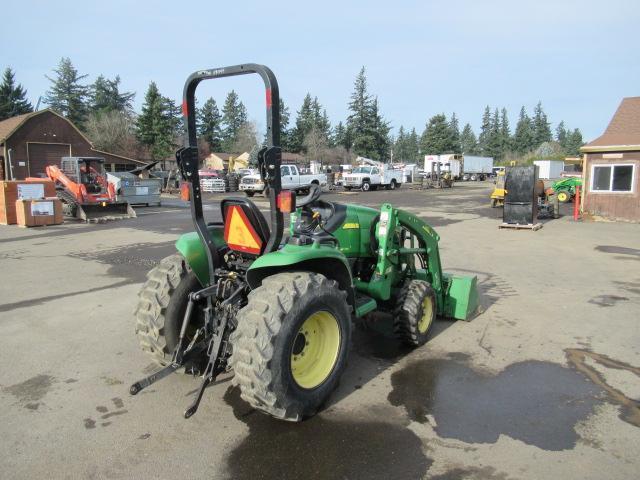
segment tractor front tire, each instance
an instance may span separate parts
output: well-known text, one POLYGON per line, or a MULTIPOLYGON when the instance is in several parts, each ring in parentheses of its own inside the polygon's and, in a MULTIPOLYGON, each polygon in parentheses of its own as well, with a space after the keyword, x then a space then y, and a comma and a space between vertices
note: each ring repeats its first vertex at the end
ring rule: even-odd
MULTIPOLYGON (((136 320, 135 330, 142 350, 148 353, 156 363, 162 366, 168 365, 172 359, 173 352, 177 344, 188 300, 189 294, 202 288, 197 278, 180 254, 175 254, 165 258, 147 274, 147 280, 143 285, 138 295, 138 303, 134 312, 136 320)), ((196 308, 191 322, 197 318, 196 308)))
POLYGON ((277 418, 289 421, 299 421, 316 413, 338 384, 340 377, 346 366, 351 340, 351 321, 345 292, 339 289, 337 282, 316 273, 306 272, 287 272, 273 275, 264 279, 262 285, 251 292, 248 297, 248 303, 237 315, 237 328, 230 337, 233 352, 229 362, 235 373, 233 383, 240 387, 241 397, 253 407, 277 418))
POLYGON ((430 332, 436 317, 437 310, 435 292, 428 282, 420 280, 410 280, 403 286, 398 299, 394 313, 394 333, 399 340, 406 345, 413 347, 417 347, 426 343, 430 332))

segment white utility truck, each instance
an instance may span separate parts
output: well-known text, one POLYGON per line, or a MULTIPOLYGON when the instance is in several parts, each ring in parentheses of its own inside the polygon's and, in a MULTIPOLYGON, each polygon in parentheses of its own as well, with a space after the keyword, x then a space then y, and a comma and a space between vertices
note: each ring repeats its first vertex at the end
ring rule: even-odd
POLYGON ((343 185, 346 190, 350 190, 354 188, 364 191, 375 190, 379 187, 384 187, 389 190, 393 190, 401 186, 404 178, 403 169, 396 169, 389 165, 373 160, 362 157, 358 157, 356 160, 361 166, 355 167, 350 173, 343 175, 343 185))
MULTIPOLYGON (((327 178, 325 174, 301 174, 296 165, 281 165, 281 175, 282 189, 299 192, 308 190, 312 184, 317 185, 322 188, 327 186, 327 178)), ((239 185, 239 190, 243 191, 250 197, 257 193, 264 193, 265 186, 261 179, 259 174, 253 174, 242 177, 241 181, 239 185)))

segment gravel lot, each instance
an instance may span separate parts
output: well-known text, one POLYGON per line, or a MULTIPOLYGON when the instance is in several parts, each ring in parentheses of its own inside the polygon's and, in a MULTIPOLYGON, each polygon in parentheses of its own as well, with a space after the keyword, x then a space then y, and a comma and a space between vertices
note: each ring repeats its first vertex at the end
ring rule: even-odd
MULTIPOLYGON (((139 218, 102 225, 69 224, 35 229, 0 226, 0 339, 0 470, 2 478, 233 478, 446 479, 628 479, 637 477, 640 464, 640 224, 575 222, 568 216, 547 222, 538 232, 498 230, 500 211, 488 208, 489 183, 457 185, 450 190, 375 192, 326 195, 326 199, 377 206, 386 201, 426 219, 440 234, 444 270, 478 275, 482 298, 481 313, 470 322, 438 321, 431 342, 416 351, 403 350, 389 337, 386 319, 358 327, 350 363, 340 387, 321 414, 301 424, 281 423, 249 409, 225 376, 207 390, 198 414, 187 421, 181 416, 200 380, 175 374, 133 398, 127 394, 128 385, 156 368, 137 346, 132 313, 144 274, 163 257, 172 253, 175 238, 192 228, 188 209, 178 200, 167 200, 163 207, 138 210, 139 218)), ((215 196, 205 206, 212 220, 220 219, 215 196)), ((255 198, 262 209, 266 201, 255 198)))

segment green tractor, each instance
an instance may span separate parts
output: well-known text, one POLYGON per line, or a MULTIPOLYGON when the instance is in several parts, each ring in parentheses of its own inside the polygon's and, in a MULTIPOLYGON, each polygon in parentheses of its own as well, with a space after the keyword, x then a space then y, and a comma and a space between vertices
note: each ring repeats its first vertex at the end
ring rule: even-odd
POLYGON ((183 111, 186 128, 186 145, 175 154, 183 177, 191 182, 190 205, 196 232, 183 235, 176 243, 177 253, 164 259, 148 275, 135 310, 136 330, 141 346, 163 368, 129 387, 132 395, 180 368, 204 378, 198 391, 184 415, 187 419, 195 413, 205 389, 221 373, 234 370, 233 383, 240 388, 241 397, 255 408, 282 420, 297 421, 316 413, 338 383, 349 355, 353 319, 375 311, 391 312, 398 340, 415 348, 426 343, 436 316, 467 320, 475 313, 478 300, 475 278, 442 273, 436 232, 418 217, 384 203, 380 209, 322 201, 320 189, 313 186, 308 195, 296 199, 295 193, 281 189, 279 93, 275 76, 266 66, 248 64, 199 71, 189 76, 184 89, 183 111), (267 144, 258 154, 259 172, 267 187, 270 205, 269 222, 248 198, 225 198, 221 203, 222 223, 207 223, 204 218, 199 180, 194 97, 196 86, 203 80, 253 73, 259 74, 266 86, 267 144), (283 241, 285 212, 290 214, 287 239, 283 241))
POLYGON ((575 195, 577 186, 582 186, 582 178, 569 177, 564 179, 557 181, 552 184, 552 188, 556 197, 560 203, 568 203, 575 195))

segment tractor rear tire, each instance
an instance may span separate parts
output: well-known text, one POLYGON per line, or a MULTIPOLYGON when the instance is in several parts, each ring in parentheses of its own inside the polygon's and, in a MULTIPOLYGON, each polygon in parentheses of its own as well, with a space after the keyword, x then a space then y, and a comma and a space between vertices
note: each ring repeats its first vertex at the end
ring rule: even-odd
POLYGON ((413 347, 417 347, 426 343, 435 320, 437 310, 435 292, 428 282, 420 280, 410 280, 403 286, 398 299, 394 313, 394 333, 399 340, 406 345, 413 347))
POLYGON ((340 377, 346 366, 351 340, 351 320, 345 292, 339 289, 337 282, 317 273, 305 272, 287 272, 273 275, 264 279, 262 285, 251 292, 248 297, 248 303, 237 315, 237 328, 230 337, 233 352, 229 362, 235 372, 233 384, 240 387, 241 397, 253 407, 277 418, 289 421, 299 421, 316 413, 338 384, 340 377))
MULTIPOLYGON (((148 353, 156 363, 162 366, 168 365, 172 359, 173 352, 177 344, 188 300, 189 294, 202 288, 196 276, 191 270, 183 257, 178 253, 165 258, 147 274, 147 280, 142 287, 138 295, 138 303, 134 312, 136 323, 135 330, 142 350, 148 353)), ((191 320, 197 322, 197 307, 191 320)))
POLYGON ((571 194, 564 190, 562 190, 558 192, 557 191, 556 196, 557 198, 560 203, 568 203, 571 199, 571 194))

